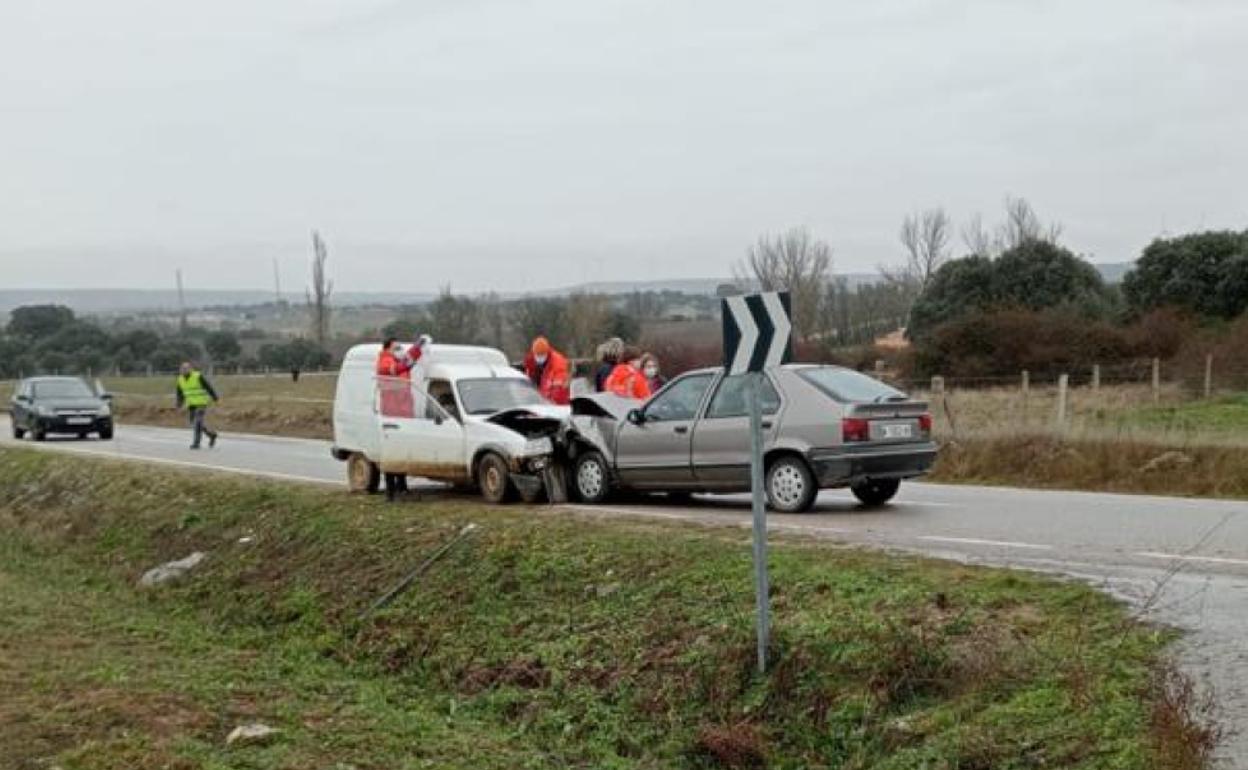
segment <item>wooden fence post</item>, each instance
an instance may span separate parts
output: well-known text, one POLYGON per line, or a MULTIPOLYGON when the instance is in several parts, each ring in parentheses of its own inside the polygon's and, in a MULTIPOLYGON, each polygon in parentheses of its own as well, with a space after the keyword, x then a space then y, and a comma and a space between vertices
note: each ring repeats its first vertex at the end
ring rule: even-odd
POLYGON ((1026 423, 1028 418, 1030 378, 1028 369, 1021 372, 1021 414, 1022 422, 1026 423))
POLYGON ((1067 416, 1067 406, 1069 374, 1061 374, 1058 379, 1057 421, 1060 427, 1065 424, 1067 416))
POLYGON ((1213 355, 1208 353, 1205 358, 1204 383, 1203 393, 1205 399, 1210 399, 1212 392, 1212 383, 1213 355))
POLYGON ((1154 404, 1158 404, 1160 400, 1160 359, 1155 357, 1152 361, 1152 394, 1154 404))
POLYGON ((945 381, 943 376, 937 375, 932 377, 931 382, 931 392, 934 394, 943 394, 945 390, 945 381))
POLYGON ((1092 371, 1091 388, 1094 393, 1100 390, 1099 389, 1101 380, 1101 368, 1099 364, 1093 364, 1092 371))

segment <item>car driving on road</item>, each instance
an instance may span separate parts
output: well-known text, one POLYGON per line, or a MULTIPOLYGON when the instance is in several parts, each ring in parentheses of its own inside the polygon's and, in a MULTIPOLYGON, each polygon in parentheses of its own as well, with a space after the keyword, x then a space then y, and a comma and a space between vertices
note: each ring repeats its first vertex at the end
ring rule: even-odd
POLYGON ((21 439, 28 433, 37 441, 41 441, 51 434, 69 434, 84 438, 94 432, 103 440, 112 440, 114 427, 110 396, 99 387, 93 388, 81 379, 73 377, 34 377, 20 380, 11 402, 11 425, 14 438, 21 439))
MULTIPOLYGON (((860 372, 836 366, 796 364, 783 366, 765 373, 762 396, 766 493, 770 507, 781 512, 803 512, 812 507, 819 489, 847 487, 866 505, 883 505, 896 494, 901 480, 926 474, 936 456, 927 404, 860 372)), ((746 376, 725 376, 722 369, 705 369, 681 375, 644 404, 608 395, 584 396, 574 399, 569 439, 572 492, 584 502, 601 502, 614 490, 727 493, 748 491, 750 487, 750 442, 746 376)))

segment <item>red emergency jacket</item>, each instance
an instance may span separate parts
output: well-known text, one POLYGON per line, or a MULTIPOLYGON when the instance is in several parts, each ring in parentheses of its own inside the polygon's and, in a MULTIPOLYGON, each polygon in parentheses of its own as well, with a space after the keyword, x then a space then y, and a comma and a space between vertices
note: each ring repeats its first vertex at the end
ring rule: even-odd
POLYGON ((539 366, 532 352, 526 354, 524 365, 526 374, 538 389, 543 398, 557 405, 566 405, 570 403, 570 378, 569 363, 564 356, 551 348, 544 366, 539 366))
POLYGON ((621 397, 643 400, 648 399, 651 394, 651 389, 644 374, 636 367, 628 363, 619 363, 605 382, 605 390, 621 397))
POLYGON ((395 356, 390 350, 383 350, 378 357, 376 371, 380 396, 380 408, 382 416, 410 418, 415 416, 414 400, 410 384, 411 370, 423 353, 422 348, 414 347, 402 356, 395 356))

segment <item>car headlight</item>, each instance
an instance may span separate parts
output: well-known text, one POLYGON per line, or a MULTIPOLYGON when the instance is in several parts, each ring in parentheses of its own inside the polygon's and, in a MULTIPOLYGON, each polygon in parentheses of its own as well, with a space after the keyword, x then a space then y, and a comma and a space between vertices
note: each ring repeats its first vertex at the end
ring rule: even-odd
POLYGON ((34 410, 37 415, 45 417, 53 416, 53 412, 51 408, 43 405, 36 405, 34 410))

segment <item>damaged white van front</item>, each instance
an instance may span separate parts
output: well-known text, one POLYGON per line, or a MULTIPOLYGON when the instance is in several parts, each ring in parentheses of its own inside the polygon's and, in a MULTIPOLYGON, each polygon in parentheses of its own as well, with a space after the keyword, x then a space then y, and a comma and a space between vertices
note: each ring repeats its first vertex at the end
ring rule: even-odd
POLYGON ((563 499, 562 465, 556 462, 560 429, 569 414, 569 408, 547 403, 523 374, 511 367, 502 351, 483 347, 433 344, 428 347, 409 379, 380 377, 374 373, 380 345, 355 345, 344 357, 334 404, 334 457, 346 462, 350 489, 371 492, 377 489, 381 473, 397 473, 478 489, 489 502, 503 502, 516 495, 532 501, 545 494, 552 499, 563 499))

